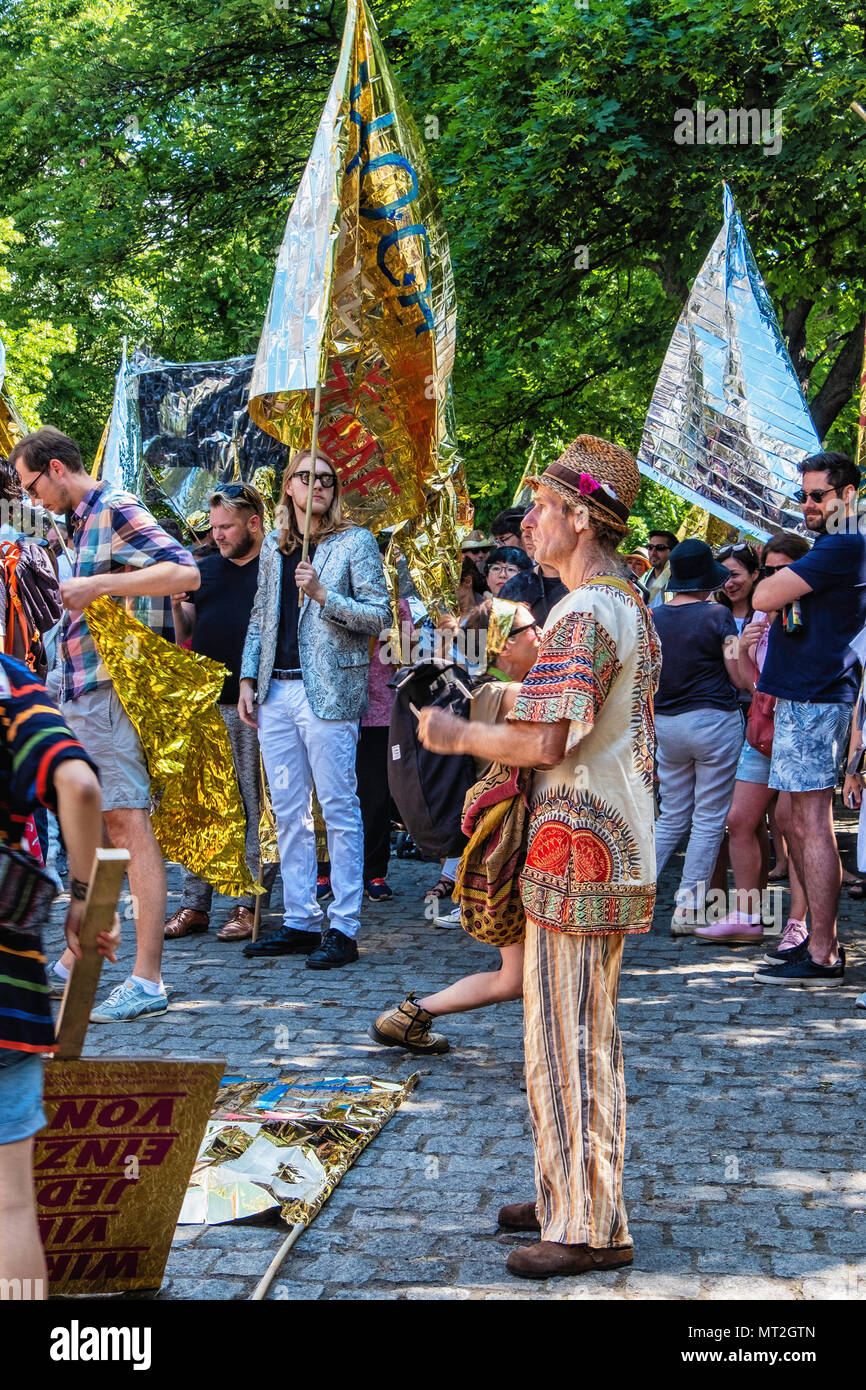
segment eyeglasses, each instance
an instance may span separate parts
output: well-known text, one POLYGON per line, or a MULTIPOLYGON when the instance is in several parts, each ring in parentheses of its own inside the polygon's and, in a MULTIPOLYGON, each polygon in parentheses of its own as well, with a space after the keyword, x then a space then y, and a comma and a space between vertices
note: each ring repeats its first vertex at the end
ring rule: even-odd
POLYGON ((487 574, 490 576, 496 574, 501 575, 516 576, 519 572, 518 567, 507 563, 496 563, 488 568, 487 574))
POLYGON ((650 551, 658 550, 663 551, 672 549, 668 544, 660 544, 650 543, 646 548, 650 551))
POLYGON ((261 510, 262 505, 261 498, 252 491, 245 483, 231 483, 220 487, 212 495, 212 503, 216 498, 224 497, 233 501, 243 497, 257 512, 261 510))
MULTIPOLYGON (((317 473, 315 476, 316 483, 321 485, 323 489, 327 490, 334 489, 336 482, 336 478, 334 474, 323 474, 317 473)), ((309 470, 296 472, 292 476, 292 480, 298 479, 304 486, 309 486, 311 474, 309 470)))
POLYGON ((757 559, 754 549, 749 543, 739 543, 725 546, 720 549, 715 556, 716 560, 721 562, 729 558, 747 554, 753 556, 757 559))
POLYGON ((817 489, 808 491, 800 490, 795 494, 795 500, 801 505, 810 500, 818 504, 820 504, 824 497, 830 493, 837 492, 837 488, 832 487, 825 489, 817 489))
POLYGON ((537 624, 535 623, 511 629, 508 635, 509 639, 517 636, 525 632, 533 631, 537 631, 537 624))
POLYGON ((21 482, 26 492, 30 492, 34 487, 39 478, 45 475, 48 471, 50 467, 50 462, 39 470, 32 478, 21 482))
POLYGON ((760 572, 762 576, 771 575, 789 566, 788 565, 792 562, 788 561, 784 563, 776 565, 762 565, 760 572))

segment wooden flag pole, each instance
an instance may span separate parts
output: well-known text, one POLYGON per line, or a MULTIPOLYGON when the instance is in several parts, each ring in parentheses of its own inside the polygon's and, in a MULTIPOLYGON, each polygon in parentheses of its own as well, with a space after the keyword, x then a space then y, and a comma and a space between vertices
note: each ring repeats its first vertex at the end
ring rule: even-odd
POLYGON ((79 938, 82 954, 74 963, 67 980, 56 1028, 58 1060, 80 1058, 98 986, 103 960, 96 948, 98 934, 111 930, 120 893, 130 857, 127 850, 98 848, 95 855, 79 938))
POLYGON ((307 497, 301 561, 306 562, 308 558, 315 482, 315 471, 317 458, 321 397, 321 380, 317 380, 315 391, 313 413, 313 425, 310 449, 310 478, 307 497))

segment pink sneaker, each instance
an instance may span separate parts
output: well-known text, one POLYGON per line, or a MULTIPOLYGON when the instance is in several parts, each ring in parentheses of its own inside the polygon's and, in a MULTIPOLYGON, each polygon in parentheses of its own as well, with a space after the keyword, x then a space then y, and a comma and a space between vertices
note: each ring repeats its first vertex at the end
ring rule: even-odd
POLYGON ((710 943, 733 944, 747 944, 761 942, 763 938, 763 928, 760 920, 754 921, 749 915, 737 911, 733 911, 713 924, 695 928, 694 934, 697 939, 710 943))
POLYGON ((793 954, 809 940, 809 929, 806 923, 797 919, 789 918, 776 951, 772 953, 766 953, 763 960, 772 965, 781 965, 794 958, 793 954))

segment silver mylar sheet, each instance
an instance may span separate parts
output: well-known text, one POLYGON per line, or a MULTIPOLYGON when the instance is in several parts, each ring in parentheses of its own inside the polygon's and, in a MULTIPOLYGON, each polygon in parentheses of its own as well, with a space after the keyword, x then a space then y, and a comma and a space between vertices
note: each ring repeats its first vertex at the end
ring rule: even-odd
POLYGON ((642 473, 726 522, 764 540, 778 528, 803 529, 801 510, 793 499, 802 482, 796 464, 821 446, 781 334, 777 319, 729 189, 724 185, 724 223, 694 283, 664 359, 646 419, 638 461, 642 473))
POLYGON ((136 352, 128 363, 124 354, 117 376, 109 428, 101 460, 101 476, 142 499, 158 497, 168 502, 180 517, 206 525, 208 497, 218 484, 241 480, 261 485, 266 496, 273 491, 274 479, 283 467, 287 449, 253 423, 247 408, 249 385, 254 360, 250 355, 221 362, 177 364, 136 352))

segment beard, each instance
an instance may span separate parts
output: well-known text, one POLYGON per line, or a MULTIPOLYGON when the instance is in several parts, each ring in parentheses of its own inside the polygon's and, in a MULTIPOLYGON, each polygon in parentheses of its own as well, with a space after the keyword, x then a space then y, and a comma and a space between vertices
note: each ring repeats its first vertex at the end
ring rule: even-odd
POLYGON ((255 541, 253 537, 248 535, 247 537, 231 546, 228 550, 221 550, 222 558, 235 559, 242 558, 249 554, 254 547, 255 541))

